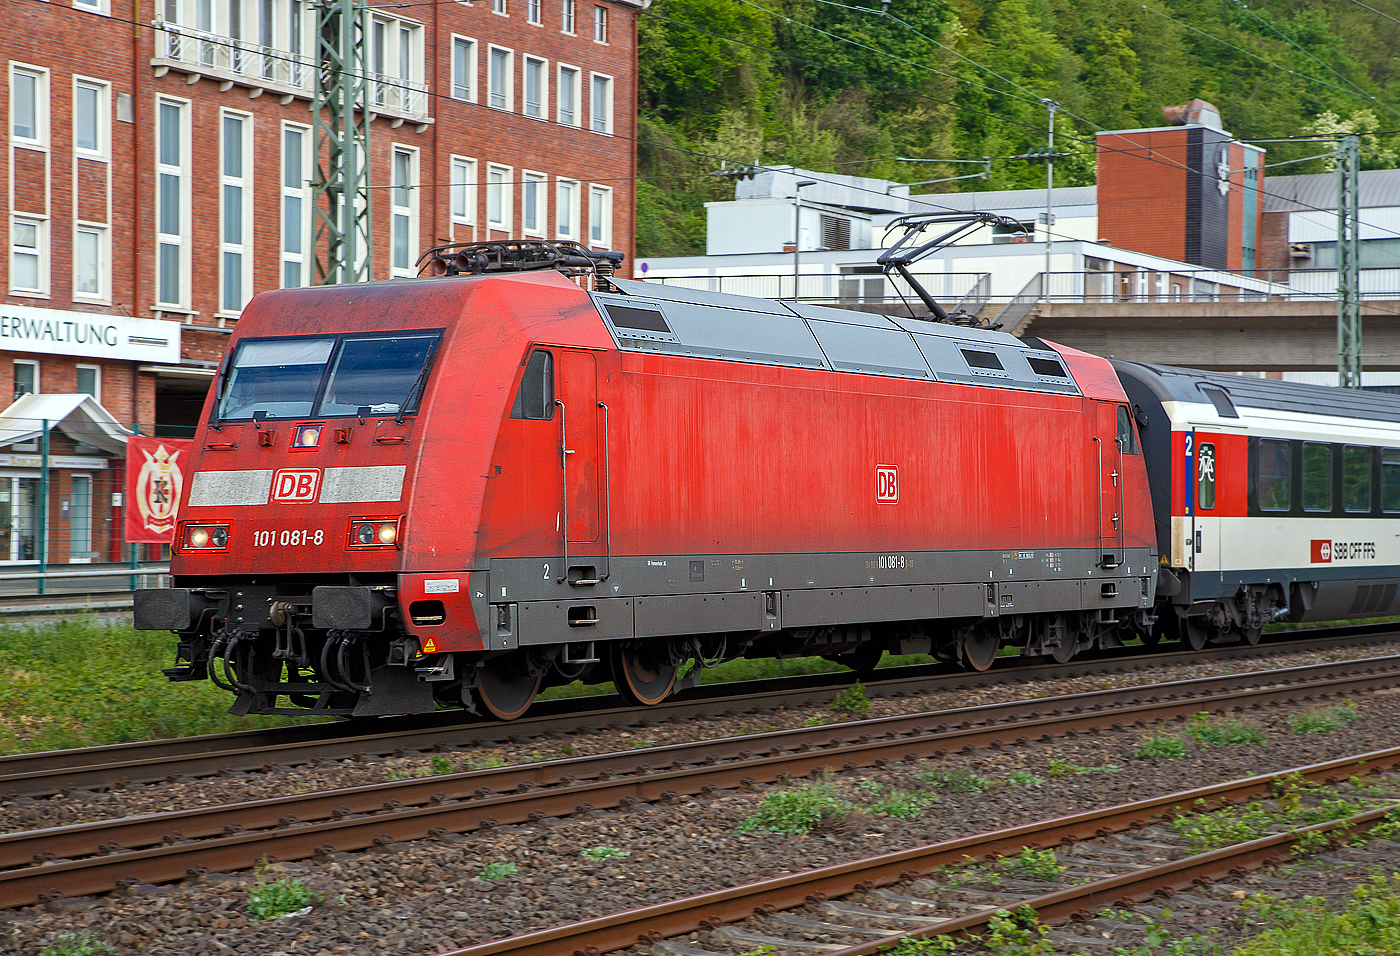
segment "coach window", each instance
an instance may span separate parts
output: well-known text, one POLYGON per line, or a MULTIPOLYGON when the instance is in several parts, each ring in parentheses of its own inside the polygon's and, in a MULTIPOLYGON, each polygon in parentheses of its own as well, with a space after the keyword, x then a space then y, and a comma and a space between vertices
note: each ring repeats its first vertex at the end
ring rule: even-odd
POLYGON ((1288 512, 1291 507, 1291 444, 1287 441, 1263 439, 1259 441, 1257 449, 1257 491, 1260 511, 1268 512, 1288 512))
POLYGON ((1350 513, 1369 513, 1371 509, 1370 480, 1371 476, 1371 451, 1370 447, 1345 446, 1344 451, 1343 474, 1344 480, 1344 509, 1350 513))
POLYGON ((1381 449, 1381 506, 1383 512, 1392 514, 1400 513, 1400 449, 1381 449))
POLYGON ((1126 406, 1118 406, 1117 413, 1117 439, 1120 450, 1124 454, 1138 454, 1140 450, 1137 445, 1134 431, 1132 427, 1130 414, 1126 406))
POLYGON ((1303 507, 1306 512, 1330 512, 1332 508, 1332 446, 1328 444, 1304 442, 1302 448, 1302 491, 1303 507))
POLYGON ((532 354, 516 396, 510 417, 514 419, 539 420, 551 420, 554 412, 554 397, 552 359, 551 353, 545 350, 537 350, 532 354))
POLYGON ((1198 447, 1197 455, 1198 471, 1198 485, 1197 502, 1200 510, 1212 510, 1215 505, 1216 475, 1216 464, 1215 447, 1213 443, 1201 443, 1198 447))

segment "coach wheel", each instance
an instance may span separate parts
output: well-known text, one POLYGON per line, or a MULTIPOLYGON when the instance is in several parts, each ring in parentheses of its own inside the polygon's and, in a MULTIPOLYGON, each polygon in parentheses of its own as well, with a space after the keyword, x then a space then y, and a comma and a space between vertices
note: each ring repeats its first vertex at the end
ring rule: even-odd
POLYGON ((1193 651, 1200 651, 1205 647, 1208 641, 1208 631, 1205 623, 1200 617, 1183 617, 1181 625, 1183 642, 1193 651))
POLYGON ((1251 646, 1258 645, 1262 638, 1262 627, 1251 627, 1247 626, 1242 629, 1242 636, 1245 643, 1251 646))
POLYGON ((541 681, 540 675, 531 673, 524 654, 516 652, 489 660, 480 669, 476 692, 486 709, 501 720, 512 720, 522 715, 530 706, 538 692, 541 681))
POLYGON ((824 656, 824 659, 849 668, 859 675, 866 675, 874 671, 877 667, 884 654, 884 648, 881 643, 871 640, 860 645, 857 649, 842 654, 824 656))
POLYGON ((634 705, 652 706, 659 703, 668 696, 675 682, 677 667, 659 656, 656 649, 637 645, 625 646, 615 641, 608 652, 615 686, 621 696, 634 705))
POLYGON ((995 660, 1000 644, 1000 638, 998 632, 989 628, 973 627, 965 630, 960 640, 962 659, 967 666, 979 672, 987 670, 995 660))

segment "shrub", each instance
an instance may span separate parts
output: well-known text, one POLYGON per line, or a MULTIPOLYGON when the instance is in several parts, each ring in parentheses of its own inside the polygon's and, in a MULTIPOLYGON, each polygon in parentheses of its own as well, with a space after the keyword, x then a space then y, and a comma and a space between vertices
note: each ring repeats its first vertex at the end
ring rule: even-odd
POLYGON ((802 788, 778 790, 766 795, 758 811, 743 821, 737 829, 739 833, 766 831, 792 835, 805 835, 823 823, 838 820, 851 810, 850 804, 838 798, 832 785, 827 782, 802 788))
POLYGON ((246 910, 254 920, 271 920, 322 903, 324 899, 322 895, 313 891, 299 878, 283 878, 270 883, 260 882, 248 890, 249 902, 246 910))
POLYGON ((478 882, 490 882, 514 876, 518 873, 518 866, 513 862, 507 862, 493 861, 485 865, 476 877, 478 882))
POLYGON ((585 858, 594 862, 599 862, 613 859, 624 858, 630 856, 630 851, 607 845, 581 849, 580 854, 585 858))
POLYGON ((1180 738, 1172 735, 1166 735, 1145 739, 1133 754, 1135 759, 1156 759, 1165 758, 1180 759, 1186 757, 1186 751, 1184 743, 1180 738))
POLYGON ((866 695, 864 686, 862 682, 858 681, 855 685, 840 692, 829 704, 831 710, 847 713, 860 717, 868 716, 872 706, 866 695))

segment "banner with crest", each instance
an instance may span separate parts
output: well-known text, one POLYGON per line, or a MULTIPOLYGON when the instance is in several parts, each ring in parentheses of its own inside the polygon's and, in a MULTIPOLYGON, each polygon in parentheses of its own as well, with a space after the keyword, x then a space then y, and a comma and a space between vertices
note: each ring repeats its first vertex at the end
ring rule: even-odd
POLYGON ((194 444, 191 440, 130 436, 127 440, 125 540, 131 543, 170 543, 176 523, 176 514, 184 481, 184 468, 194 444))

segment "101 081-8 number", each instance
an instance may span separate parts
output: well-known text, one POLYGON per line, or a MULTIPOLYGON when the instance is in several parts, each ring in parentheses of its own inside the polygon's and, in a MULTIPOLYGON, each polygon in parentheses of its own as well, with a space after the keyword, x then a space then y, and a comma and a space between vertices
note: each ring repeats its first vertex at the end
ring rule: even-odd
POLYGON ((286 529, 279 531, 254 531, 253 536, 253 546, 258 547, 271 547, 275 546, 286 547, 309 545, 321 545, 324 540, 324 531, 320 529, 313 530, 297 529, 286 529))

